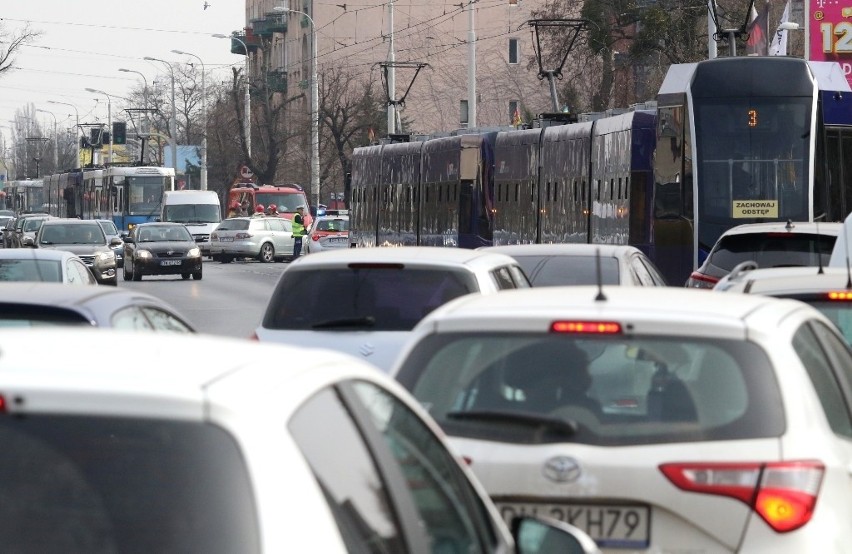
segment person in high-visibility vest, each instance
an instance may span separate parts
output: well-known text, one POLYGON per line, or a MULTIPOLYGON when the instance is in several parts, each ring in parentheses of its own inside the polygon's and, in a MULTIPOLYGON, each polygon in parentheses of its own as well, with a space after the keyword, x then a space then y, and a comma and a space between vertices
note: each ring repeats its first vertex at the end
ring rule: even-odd
POLYGON ((300 205, 296 209, 296 213, 292 219, 292 228, 294 241, 293 260, 297 259, 301 254, 303 236, 304 237, 306 233, 304 223, 304 217, 305 207, 300 205))

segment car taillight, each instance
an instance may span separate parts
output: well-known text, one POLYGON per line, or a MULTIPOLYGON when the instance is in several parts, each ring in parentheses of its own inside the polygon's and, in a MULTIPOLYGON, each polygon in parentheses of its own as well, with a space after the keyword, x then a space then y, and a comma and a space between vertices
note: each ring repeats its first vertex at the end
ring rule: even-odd
POLYGON ((240 233, 236 233, 235 238, 236 239, 247 239, 252 237, 251 233, 239 232, 240 233))
POLYGON ((318 234, 313 234, 312 233, 311 238, 314 241, 318 241, 320 237, 319 236, 318 234))
POLYGON ((733 497, 751 507, 774 531, 781 533, 792 531, 805 525, 812 517, 825 469, 822 463, 815 461, 792 461, 765 463, 672 463, 659 465, 660 470, 675 485, 684 491, 733 497))
POLYGON ((218 236, 217 233, 213 232, 212 234, 211 232, 211 240, 215 241, 218 240, 218 236))
POLYGON ((614 322, 588 321, 556 321, 551 324, 550 331, 558 333, 595 334, 619 334, 623 331, 620 323, 614 322))
POLYGON ((718 278, 703 274, 699 272, 693 272, 690 276, 687 282, 687 286, 691 288, 708 289, 712 289, 717 284, 719 280, 718 278))
POLYGON ((7 403, 5 397, 2 395, 0 395, 0 413, 6 413, 7 411, 7 403))

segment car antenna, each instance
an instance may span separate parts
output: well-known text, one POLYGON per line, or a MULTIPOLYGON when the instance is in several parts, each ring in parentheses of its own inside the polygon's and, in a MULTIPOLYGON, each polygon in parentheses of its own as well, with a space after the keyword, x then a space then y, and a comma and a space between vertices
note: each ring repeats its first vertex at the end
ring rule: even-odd
MULTIPOLYGON (((596 247, 596 277, 598 288, 598 293, 596 297, 595 296, 595 301, 606 301, 607 299, 603 292, 602 281, 601 263, 600 254, 600 249, 596 247)), ((852 284, 850 284, 850 288, 852 288, 852 284)))
POLYGON ((823 266, 821 253, 819 247, 820 244, 819 225, 818 221, 815 221, 816 230, 817 238, 817 251, 818 265, 819 269, 818 270, 818 274, 824 274, 824 270, 823 266))

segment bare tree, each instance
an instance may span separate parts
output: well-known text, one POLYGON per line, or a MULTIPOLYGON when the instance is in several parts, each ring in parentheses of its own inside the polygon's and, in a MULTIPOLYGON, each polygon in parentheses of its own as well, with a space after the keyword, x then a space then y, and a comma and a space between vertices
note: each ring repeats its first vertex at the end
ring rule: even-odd
POLYGON ((8 31, 2 23, 0 23, 0 75, 10 70, 14 69, 15 56, 21 47, 35 40, 41 34, 31 30, 27 24, 23 29, 16 31, 8 31))

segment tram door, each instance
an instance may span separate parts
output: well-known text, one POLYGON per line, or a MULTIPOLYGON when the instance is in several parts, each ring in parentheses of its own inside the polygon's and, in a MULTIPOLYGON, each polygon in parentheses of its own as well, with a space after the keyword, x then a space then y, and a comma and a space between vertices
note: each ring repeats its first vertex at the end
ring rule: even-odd
POLYGON ((815 183, 814 208, 814 217, 818 218, 824 213, 826 221, 843 221, 852 210, 852 129, 846 128, 833 127, 826 130, 825 137, 825 155, 816 157, 817 161, 824 160, 823 179, 821 183, 819 177, 821 172, 817 168, 815 183))

